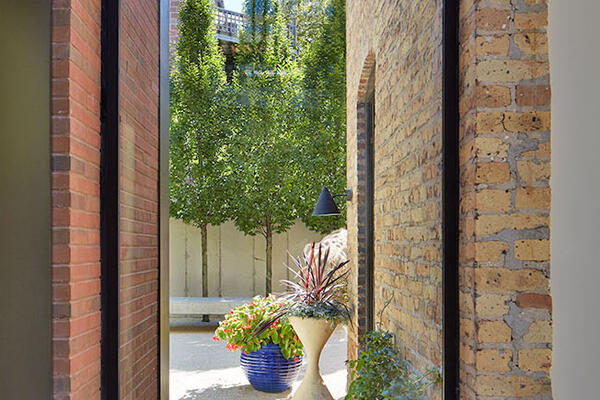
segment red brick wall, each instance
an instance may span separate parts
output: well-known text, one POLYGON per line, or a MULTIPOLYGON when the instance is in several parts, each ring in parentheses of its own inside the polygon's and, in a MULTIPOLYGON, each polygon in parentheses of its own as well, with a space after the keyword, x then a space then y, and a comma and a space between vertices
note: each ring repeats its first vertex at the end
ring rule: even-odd
MULTIPOLYGON (((52 118, 53 280, 53 370, 55 399, 100 399, 100 206, 99 202, 100 124, 100 0, 53 0, 52 37, 52 118)), ((158 2, 146 0, 123 0, 121 12, 121 211, 121 397, 125 399, 157 399, 158 337, 158 86, 158 2)))
POLYGON ((53 314, 53 375, 55 399, 99 399, 100 377, 100 267, 99 205, 100 119, 100 0, 52 0, 52 196, 53 208, 52 222, 53 230, 52 240, 53 314))
POLYGON ((159 17, 158 2, 154 0, 121 0, 120 58, 120 109, 121 125, 120 141, 121 161, 120 194, 121 198, 120 221, 121 298, 120 302, 121 324, 120 341, 121 399, 157 399, 158 346, 158 139, 159 17))

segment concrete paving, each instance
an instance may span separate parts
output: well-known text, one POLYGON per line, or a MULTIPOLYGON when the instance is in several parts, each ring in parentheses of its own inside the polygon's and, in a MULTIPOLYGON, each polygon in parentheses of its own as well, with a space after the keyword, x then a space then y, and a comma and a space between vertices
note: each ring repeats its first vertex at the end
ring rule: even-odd
MULTIPOLYGON (((240 351, 232 353, 226 350, 225 343, 212 341, 214 327, 191 327, 179 326, 171 329, 170 342, 170 399, 175 400, 258 400, 266 399, 281 400, 289 398, 290 391, 277 394, 269 394, 254 390, 247 380, 239 364, 240 351)), ((339 327, 333 334, 325 348, 321 357, 321 372, 328 387, 335 399, 344 399, 345 393, 347 376, 345 364, 347 352, 347 333, 345 327, 339 327)), ((304 374, 304 365, 297 382, 294 384, 294 388, 298 386, 304 374)))

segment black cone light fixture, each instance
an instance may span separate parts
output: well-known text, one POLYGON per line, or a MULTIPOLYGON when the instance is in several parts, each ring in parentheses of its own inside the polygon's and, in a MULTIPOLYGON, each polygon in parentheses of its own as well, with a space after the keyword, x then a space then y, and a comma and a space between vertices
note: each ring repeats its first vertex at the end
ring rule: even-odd
POLYGON ((340 211, 333 198, 342 196, 346 197, 347 201, 351 200, 352 196, 352 189, 347 189, 345 193, 341 194, 332 194, 327 187, 323 187, 312 214, 314 216, 331 216, 340 215, 340 211))

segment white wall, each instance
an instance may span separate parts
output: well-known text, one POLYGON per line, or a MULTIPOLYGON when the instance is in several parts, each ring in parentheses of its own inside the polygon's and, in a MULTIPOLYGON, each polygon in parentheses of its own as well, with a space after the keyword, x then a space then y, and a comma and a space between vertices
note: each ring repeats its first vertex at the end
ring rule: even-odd
POLYGON ((549 34, 552 96, 552 151, 551 272, 554 318, 554 344, 552 378, 554 398, 559 400, 580 399, 600 399, 600 145, 600 0, 551 0, 549 8, 549 34))
MULTIPOLYGON (((246 236, 235 228, 232 222, 228 222, 218 227, 210 226, 208 230, 209 297, 251 297, 257 294, 264 294, 265 282, 265 239, 261 236, 246 236)), ((170 297, 201 297, 202 287, 201 234, 199 229, 175 219, 170 219, 170 297)), ((273 239, 273 292, 283 291, 279 281, 289 277, 285 265, 289 262, 287 252, 296 255, 300 255, 305 244, 311 241, 319 241, 323 235, 310 231, 299 221, 286 233, 275 235, 273 239)))

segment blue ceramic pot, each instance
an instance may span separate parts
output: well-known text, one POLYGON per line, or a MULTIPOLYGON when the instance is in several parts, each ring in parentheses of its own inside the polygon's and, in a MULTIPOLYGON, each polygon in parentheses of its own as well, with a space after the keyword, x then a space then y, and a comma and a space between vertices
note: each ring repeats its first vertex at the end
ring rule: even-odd
POLYGON ((242 352, 240 360, 242 369, 245 373, 250 383, 255 389, 263 392, 276 393, 282 392, 290 389, 292 384, 296 379, 299 373, 302 362, 300 357, 298 357, 299 361, 295 361, 293 357, 289 359, 284 358, 281 352, 279 345, 275 344, 263 345, 260 350, 245 354, 242 352))

